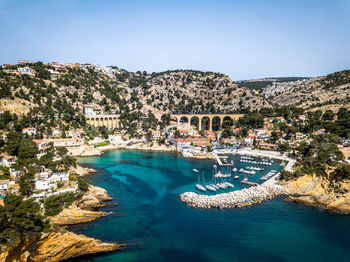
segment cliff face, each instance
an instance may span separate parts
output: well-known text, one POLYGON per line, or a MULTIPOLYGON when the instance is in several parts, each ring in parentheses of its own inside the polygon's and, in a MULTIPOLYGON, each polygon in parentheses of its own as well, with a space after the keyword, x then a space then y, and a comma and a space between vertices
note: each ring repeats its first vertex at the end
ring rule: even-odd
POLYGON ((79 165, 76 165, 76 167, 72 167, 69 169, 69 173, 73 175, 80 176, 84 176, 89 174, 97 172, 96 171, 96 170, 83 167, 79 165))
POLYGON ((50 218, 50 222, 56 225, 64 226, 65 225, 71 225, 89 222, 101 217, 101 216, 106 215, 106 212, 96 211, 92 211, 80 209, 75 206, 65 209, 57 215, 53 217, 50 218))
POLYGON ((15 247, 3 247, 2 251, 0 254, 0 261, 9 262, 52 262, 65 260, 71 258, 89 254, 114 251, 119 249, 124 245, 113 243, 103 243, 99 240, 72 233, 48 233, 44 234, 40 234, 24 239, 15 247))
POLYGON ((336 181, 338 182, 330 181, 324 177, 314 176, 310 175, 306 175, 295 180, 281 183, 290 194, 287 200, 301 202, 308 205, 321 206, 330 211, 345 213, 350 214, 350 180, 336 181))
POLYGON ((101 207, 105 206, 104 202, 106 201, 113 200, 113 198, 109 196, 106 190, 102 188, 96 186, 90 185, 88 190, 77 204, 78 207, 82 209, 88 210, 92 210, 101 207))
POLYGON ((96 219, 107 214, 105 213, 107 212, 93 211, 97 208, 105 206, 104 202, 113 199, 108 194, 106 190, 102 188, 90 185, 88 190, 83 197, 79 200, 74 202, 70 207, 65 209, 57 215, 50 218, 50 222, 57 225, 70 225, 88 222, 96 219))

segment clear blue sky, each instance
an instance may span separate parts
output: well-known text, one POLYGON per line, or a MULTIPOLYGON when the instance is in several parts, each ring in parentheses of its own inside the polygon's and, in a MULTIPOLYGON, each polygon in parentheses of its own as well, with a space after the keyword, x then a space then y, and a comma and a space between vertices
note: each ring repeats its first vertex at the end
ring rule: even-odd
POLYGON ((30 0, 0 0, 0 63, 16 63, 17 59, 68 62, 93 63, 105 65, 114 65, 131 71, 146 70, 150 72, 172 69, 193 69, 226 73, 234 80, 273 76, 315 76, 350 68, 350 0, 242 0, 232 1, 210 0, 142 1, 130 0, 120 1, 94 0, 30 0))

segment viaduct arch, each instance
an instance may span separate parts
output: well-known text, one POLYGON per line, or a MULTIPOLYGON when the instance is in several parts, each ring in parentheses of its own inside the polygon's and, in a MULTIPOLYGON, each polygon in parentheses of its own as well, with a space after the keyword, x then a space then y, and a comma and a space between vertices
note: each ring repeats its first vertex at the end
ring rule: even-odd
MULTIPOLYGON (((205 127, 209 130, 213 131, 213 123, 214 118, 219 118, 219 126, 222 127, 226 119, 231 119, 235 121, 244 116, 243 114, 171 114, 171 119, 175 120, 178 125, 181 120, 186 120, 189 124, 194 120, 198 122, 198 129, 203 131, 205 127)), ((115 128, 120 128, 120 115, 85 115, 86 123, 95 127, 104 126, 110 130, 117 129, 115 128)), ((155 116, 159 121, 161 118, 161 114, 155 114, 155 116)))
POLYGON ((207 127, 208 130, 213 131, 213 123, 214 118, 219 118, 219 126, 222 127, 225 120, 227 119, 231 119, 235 121, 244 116, 243 114, 172 114, 170 118, 175 119, 176 123, 179 124, 181 119, 187 118, 189 123, 191 123, 192 118, 198 118, 199 124, 199 130, 204 130, 204 126, 205 126, 203 122, 204 119, 209 119, 207 127))

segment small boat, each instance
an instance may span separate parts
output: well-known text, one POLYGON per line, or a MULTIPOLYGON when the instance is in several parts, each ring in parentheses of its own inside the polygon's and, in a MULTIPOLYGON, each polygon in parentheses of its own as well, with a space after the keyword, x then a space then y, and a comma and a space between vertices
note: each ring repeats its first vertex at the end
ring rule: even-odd
POLYGON ((240 177, 237 175, 233 178, 236 180, 240 177))
POLYGON ((218 183, 220 184, 216 184, 216 186, 222 189, 226 189, 227 186, 223 183, 218 183))
POLYGON ((248 178, 246 177, 242 180, 244 181, 248 181, 248 178))
POLYGON ((196 184, 196 188, 200 191, 206 191, 206 188, 199 184, 196 184))
POLYGON ((218 190, 221 188, 219 187, 218 186, 214 184, 210 184, 210 186, 217 190, 218 190))
POLYGON ((233 168, 233 170, 231 171, 236 172, 237 170, 237 168, 233 168))
POLYGON ((233 188, 234 186, 234 185, 228 182, 223 182, 228 186, 226 187, 230 187, 233 188))
POLYGON ((200 171, 198 169, 194 169, 191 171, 198 173, 200 171))
POLYGON ((206 188, 211 191, 214 192, 216 192, 216 189, 213 187, 209 185, 207 185, 206 188))

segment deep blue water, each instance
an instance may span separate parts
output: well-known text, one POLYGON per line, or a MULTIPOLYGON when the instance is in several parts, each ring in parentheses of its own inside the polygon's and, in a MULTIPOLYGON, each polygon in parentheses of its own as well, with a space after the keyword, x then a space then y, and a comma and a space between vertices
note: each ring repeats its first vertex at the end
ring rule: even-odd
MULTIPOLYGON (((106 241, 115 241, 130 244, 127 248, 120 251, 75 259, 71 261, 215 261, 350 261, 350 216, 329 213, 319 208, 305 206, 301 204, 287 202, 282 199, 276 199, 248 207, 222 210, 202 210, 189 207, 179 201, 178 194, 190 190, 194 190, 194 185, 197 181, 197 174, 191 172, 193 168, 205 170, 207 174, 211 173, 213 161, 185 159, 175 154, 167 153, 122 151, 108 151, 103 156, 79 159, 83 166, 94 168, 98 171, 92 178, 92 184, 105 188, 115 200, 100 210, 113 213, 105 217, 85 224, 73 226, 71 230, 106 241)), ((278 168, 278 163, 270 168, 278 168)))

